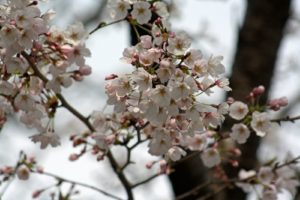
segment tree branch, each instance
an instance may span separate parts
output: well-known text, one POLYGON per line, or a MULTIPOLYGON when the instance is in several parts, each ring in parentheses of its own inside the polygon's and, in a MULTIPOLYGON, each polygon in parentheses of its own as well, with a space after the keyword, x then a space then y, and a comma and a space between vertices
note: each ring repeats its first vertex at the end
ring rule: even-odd
POLYGON ((57 175, 47 172, 39 173, 40 172, 32 171, 35 173, 45 175, 56 179, 60 181, 65 182, 72 184, 81 186, 98 192, 106 196, 113 198, 113 199, 122 200, 122 199, 101 189, 98 188, 87 184, 75 181, 67 179, 57 175))

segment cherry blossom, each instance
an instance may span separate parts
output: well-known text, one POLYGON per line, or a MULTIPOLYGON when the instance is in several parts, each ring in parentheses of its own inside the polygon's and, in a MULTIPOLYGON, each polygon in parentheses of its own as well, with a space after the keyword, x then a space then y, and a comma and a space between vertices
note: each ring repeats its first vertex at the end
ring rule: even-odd
POLYGON ((229 110, 229 114, 233 119, 240 120, 244 118, 247 114, 249 110, 248 111, 248 106, 244 103, 239 101, 235 101, 234 103, 230 105, 229 110))
POLYGON ((255 111, 254 113, 253 111, 252 117, 251 126, 258 136, 262 137, 266 135, 266 134, 270 128, 271 127, 271 123, 266 112, 262 112, 262 113, 255 111))
POLYGON ((30 173, 30 172, 27 166, 21 165, 23 166, 20 166, 17 170, 17 174, 16 172, 18 179, 19 177, 19 179, 24 181, 29 179, 30 173))
POLYGON ((205 166, 209 167, 213 167, 219 164, 220 164, 221 160, 220 155, 217 149, 213 148, 209 148, 207 149, 201 154, 201 158, 205 166))
POLYGON ((113 20, 118 20, 123 19, 128 15, 128 11, 131 7, 129 3, 130 2, 128 2, 124 0, 110 0, 108 3, 108 7, 110 10, 110 15, 113 20))
POLYGON ((138 3, 134 3, 132 12, 131 13, 133 19, 136 19, 139 24, 144 24, 148 23, 151 18, 152 14, 151 15, 150 7, 151 5, 147 2, 136 2, 138 3))
POLYGON ((48 130, 44 133, 39 134, 31 136, 30 137, 31 140, 35 143, 41 142, 40 147, 42 149, 48 148, 46 147, 49 145, 53 146, 51 147, 56 147, 60 145, 60 140, 58 135, 53 132, 48 130))

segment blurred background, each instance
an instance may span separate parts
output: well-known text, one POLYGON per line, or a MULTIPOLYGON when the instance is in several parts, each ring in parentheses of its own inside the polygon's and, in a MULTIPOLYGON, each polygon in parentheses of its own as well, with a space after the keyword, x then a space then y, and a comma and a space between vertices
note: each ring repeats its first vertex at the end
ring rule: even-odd
MULTIPOLYGON (((224 64, 234 92, 227 95, 216 90, 215 94, 204 100, 211 102, 219 102, 224 100, 228 95, 242 101, 252 88, 261 84, 266 87, 267 93, 261 101, 276 97, 287 96, 290 103, 287 107, 274 117, 300 115, 300 66, 299 61, 300 45, 300 0, 190 0, 186 1, 175 0, 167 2, 172 10, 170 19, 173 30, 185 30, 193 40, 193 48, 199 48, 205 56, 216 55, 224 55, 224 64)), ((15 165, 20 149, 31 155, 35 155, 39 163, 45 167, 45 171, 60 175, 66 178, 96 186, 114 194, 125 197, 123 189, 106 161, 97 162, 94 156, 85 156, 73 163, 68 160, 69 155, 76 151, 68 139, 71 134, 78 133, 86 129, 72 115, 65 110, 59 110, 55 122, 56 132, 62 137, 62 145, 57 148, 49 148, 42 150, 27 138, 37 132, 29 129, 17 122, 17 116, 10 116, 0 135, 0 166, 15 165)), ((102 29, 90 36, 86 44, 91 50, 93 56, 86 61, 93 69, 92 75, 63 91, 67 100, 85 115, 89 114, 94 110, 99 110, 104 107, 106 99, 104 91, 104 76, 113 73, 119 74, 129 72, 133 69, 128 65, 122 64, 120 60, 124 48, 130 46, 131 37, 129 25, 123 22, 102 29)), ((169 177, 162 176, 134 190, 135 197, 139 200, 170 200, 200 184, 209 177, 198 156, 175 166, 176 172, 169 177)), ((295 156, 300 154, 300 123, 284 123, 280 128, 276 127, 267 137, 262 140, 254 136, 243 148, 244 153, 241 160, 241 167, 250 169, 255 167, 258 163, 277 157, 282 160, 289 151, 295 156)), ((87 30, 91 30, 98 25, 100 21, 108 21, 106 10, 106 0, 48 0, 48 3, 40 3, 44 11, 51 8, 57 12, 53 24, 62 28, 74 22, 79 21, 83 22, 87 30)), ((32 192, 52 184, 56 180, 39 175, 32 175, 29 181, 24 182, 17 179, 11 183, 2 200, 32 199, 32 192)), ((130 179, 136 181, 141 180, 156 172, 157 168, 150 170, 145 168, 145 164, 150 160, 156 159, 146 153, 146 143, 141 151, 134 151, 133 159, 138 164, 130 166, 126 172, 130 179)), ((254 194, 247 197, 237 189, 224 192, 211 199, 227 200, 253 198, 254 194)), ((78 188, 80 192, 76 199, 110 199, 88 189, 78 188)), ((117 159, 121 161, 125 154, 121 149, 115 149, 117 159)), ((51 199, 47 193, 42 195, 37 199, 46 200, 51 199)), ((279 199, 294 199, 288 195, 284 193, 279 199)), ((198 194, 209 192, 209 187, 198 194)), ((196 195, 190 199, 197 199, 196 195)))

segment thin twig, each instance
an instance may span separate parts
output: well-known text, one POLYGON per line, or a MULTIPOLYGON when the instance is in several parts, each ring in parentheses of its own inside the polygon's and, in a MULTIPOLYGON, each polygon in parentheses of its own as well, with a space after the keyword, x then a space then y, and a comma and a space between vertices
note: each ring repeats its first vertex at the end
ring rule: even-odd
POLYGON ((282 122, 287 121, 289 121, 293 123, 294 122, 297 120, 300 120, 300 116, 292 117, 287 116, 282 118, 276 119, 271 120, 271 122, 275 122, 279 124, 282 122))
POLYGON ((94 32, 98 31, 98 30, 111 25, 124 21, 126 19, 119 19, 121 20, 117 20, 109 23, 104 22, 100 22, 96 28, 95 28, 91 31, 90 31, 89 35, 93 34, 94 32))
POLYGON ((75 185, 81 186, 98 192, 106 196, 113 198, 113 199, 122 200, 121 198, 107 192, 103 190, 93 186, 83 183, 67 179, 62 177, 48 172, 42 172, 44 173, 35 172, 34 170, 34 173, 45 175, 53 178, 57 179, 58 181, 65 182, 75 185))
POLYGON ((160 173, 156 174, 155 174, 146 179, 142 181, 132 185, 132 188, 134 188, 146 183, 152 180, 161 175, 160 173))

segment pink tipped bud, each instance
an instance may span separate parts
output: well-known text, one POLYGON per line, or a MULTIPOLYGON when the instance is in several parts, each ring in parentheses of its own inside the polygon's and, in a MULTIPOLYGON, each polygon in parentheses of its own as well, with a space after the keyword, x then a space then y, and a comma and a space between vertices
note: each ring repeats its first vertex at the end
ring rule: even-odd
POLYGON ((60 47, 60 49, 64 54, 68 55, 73 53, 74 49, 75 48, 68 45, 64 45, 60 47))
POLYGON ((160 32, 156 32, 155 35, 155 37, 160 37, 161 35, 161 33, 160 32))
POLYGON ((37 170, 37 172, 42 174, 43 172, 44 174, 44 168, 41 166, 37 166, 36 172, 37 170))
POLYGON ((174 38, 175 37, 175 33, 174 32, 170 32, 169 35, 170 38, 174 38))
POLYGON ((232 97, 228 97, 226 102, 229 104, 230 104, 234 103, 235 99, 232 97))
POLYGON ((102 154, 97 156, 97 161, 100 161, 104 159, 105 154, 102 154))
POLYGON ((36 163, 36 160, 34 156, 32 156, 28 158, 28 161, 31 163, 36 163))
POLYGON ((41 190, 37 190, 32 193, 32 198, 38 198, 44 190, 43 189, 41 190))
POLYGON ((33 43, 33 48, 37 50, 39 50, 43 49, 43 48, 42 44, 35 41, 33 43))
POLYGON ((118 75, 115 74, 111 74, 107 76, 106 75, 105 80, 112 80, 119 77, 118 76, 118 75))
POLYGON ((1 173, 2 174, 11 174, 13 172, 13 168, 8 166, 3 167, 0 171, 1 173))
POLYGON ((162 21, 160 17, 159 17, 155 20, 155 24, 159 25, 160 23, 161 25, 162 21))
POLYGON ((273 99, 269 101, 267 105, 269 106, 269 108, 275 111, 277 111, 282 107, 288 105, 288 99, 286 97, 282 97, 278 99, 273 99))
POLYGON ((146 168, 149 169, 151 169, 153 166, 154 162, 152 160, 150 163, 149 161, 146 165, 146 168))
POLYGON ((238 167, 239 166, 239 162, 236 160, 231 160, 230 162, 233 167, 238 167))
POLYGON ((80 74, 84 76, 90 75, 92 71, 91 67, 86 65, 85 66, 81 66, 79 69, 80 74))
POLYGON ((261 85, 259 86, 254 88, 252 91, 255 96, 263 94, 265 91, 265 87, 261 85))
POLYGON ((74 153, 73 155, 72 153, 69 157, 70 162, 71 161, 75 161, 78 160, 79 156, 78 155, 74 153))
POLYGON ((231 153, 236 156, 241 156, 241 154, 242 154, 240 149, 238 148, 234 148, 230 150, 231 153))

